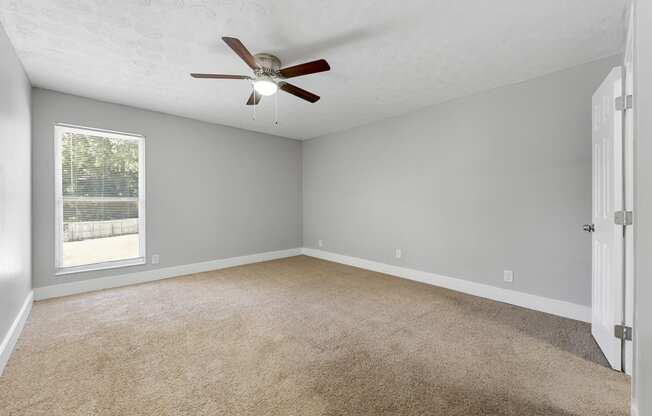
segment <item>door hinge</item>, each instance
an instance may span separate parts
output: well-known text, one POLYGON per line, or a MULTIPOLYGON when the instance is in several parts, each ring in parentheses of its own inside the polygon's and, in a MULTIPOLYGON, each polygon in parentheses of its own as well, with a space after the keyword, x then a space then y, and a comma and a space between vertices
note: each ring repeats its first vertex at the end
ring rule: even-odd
POLYGON ((626 341, 630 341, 632 340, 633 332, 632 327, 627 326, 623 325, 615 325, 614 330, 614 336, 619 339, 625 340, 626 341))
POLYGON ((625 226, 634 224, 633 223, 633 212, 631 211, 616 211, 614 214, 614 223, 617 225, 621 225, 625 226))
POLYGON ((624 96, 616 97, 615 101, 615 105, 616 111, 622 111, 630 109, 634 108, 633 107, 633 96, 631 94, 624 96))

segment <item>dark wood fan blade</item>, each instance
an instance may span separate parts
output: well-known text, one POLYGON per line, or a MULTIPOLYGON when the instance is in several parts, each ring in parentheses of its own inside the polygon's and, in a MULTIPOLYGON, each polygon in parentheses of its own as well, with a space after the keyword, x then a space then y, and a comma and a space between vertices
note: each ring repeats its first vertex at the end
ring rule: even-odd
POLYGON ((279 84, 279 88, 286 92, 296 96, 312 103, 319 101, 320 97, 310 92, 291 84, 283 82, 279 84))
POLYGON ((242 43, 239 39, 231 37, 222 37, 222 40, 252 69, 258 69, 259 67, 255 60, 253 56, 242 43))
POLYGON ((246 104, 249 105, 258 105, 262 96, 261 95, 254 92, 252 92, 246 104))
POLYGON ((290 67, 284 68, 279 71, 282 76, 286 78, 290 78, 305 75, 326 71, 330 70, 330 66, 325 59, 318 60, 290 67))
POLYGON ((194 73, 189 74, 194 78, 213 79, 251 79, 251 77, 243 75, 236 75, 218 74, 214 74, 194 73))

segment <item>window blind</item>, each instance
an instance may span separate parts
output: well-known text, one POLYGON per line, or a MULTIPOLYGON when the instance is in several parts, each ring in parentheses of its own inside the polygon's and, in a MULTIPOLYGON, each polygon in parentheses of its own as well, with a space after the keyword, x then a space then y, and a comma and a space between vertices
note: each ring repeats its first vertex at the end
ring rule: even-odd
POLYGON ((141 251, 141 197, 140 193, 141 179, 141 138, 114 134, 106 135, 90 130, 86 132, 80 129, 63 129, 58 138, 59 163, 57 176, 60 181, 59 210, 58 220, 60 252, 59 267, 72 267, 138 258, 144 255, 141 251))

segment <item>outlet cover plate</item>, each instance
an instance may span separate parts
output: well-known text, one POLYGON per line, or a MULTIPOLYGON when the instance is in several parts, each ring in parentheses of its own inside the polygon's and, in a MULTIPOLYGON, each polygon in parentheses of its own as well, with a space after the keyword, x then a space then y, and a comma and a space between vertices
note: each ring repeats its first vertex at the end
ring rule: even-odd
POLYGON ((504 278, 504 282, 512 283, 514 279, 514 275, 513 271, 509 270, 504 270, 504 274, 503 276, 504 278))

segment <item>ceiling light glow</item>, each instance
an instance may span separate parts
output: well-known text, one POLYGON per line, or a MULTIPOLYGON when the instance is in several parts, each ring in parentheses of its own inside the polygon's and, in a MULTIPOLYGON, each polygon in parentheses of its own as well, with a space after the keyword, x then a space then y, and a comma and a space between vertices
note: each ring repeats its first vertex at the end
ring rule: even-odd
POLYGON ((269 79, 259 79, 254 82, 254 88, 259 95, 265 96, 269 96, 274 94, 277 92, 278 88, 277 84, 273 80, 269 79))

